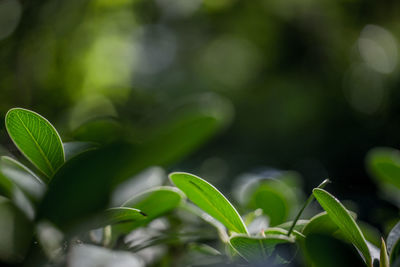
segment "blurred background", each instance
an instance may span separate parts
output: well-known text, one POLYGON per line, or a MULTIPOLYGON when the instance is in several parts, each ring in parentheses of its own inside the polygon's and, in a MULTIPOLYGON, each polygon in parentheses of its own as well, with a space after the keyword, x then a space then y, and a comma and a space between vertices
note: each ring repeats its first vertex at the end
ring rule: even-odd
MULTIPOLYGON (((377 226, 381 219, 395 216, 396 209, 379 197, 376 188, 365 169, 365 156, 370 149, 377 146, 400 147, 400 86, 399 73, 400 1, 385 2, 352 0, 329 1, 325 0, 268 0, 250 1, 228 0, 64 0, 52 1, 0 0, 0 115, 3 119, 8 109, 18 106, 31 109, 41 114, 54 124, 65 140, 85 140, 108 142, 128 132, 132 142, 141 142, 142 137, 162 130, 161 125, 171 117, 196 111, 212 113, 220 125, 216 134, 200 141, 190 153, 181 153, 167 164, 167 171, 180 170, 191 172, 207 179, 225 192, 230 192, 235 179, 245 173, 259 173, 273 169, 297 171, 303 178, 306 194, 328 176, 333 182, 329 190, 342 199, 349 199, 357 202, 361 218, 377 226), (101 118, 101 123, 92 123, 90 134, 81 126, 101 118)), ((0 142, 4 148, 13 149, 4 127, 1 122, 0 142)), ((181 143, 190 142, 192 135, 181 135, 181 143)), ((164 139, 159 145, 167 151, 169 140, 164 139)))

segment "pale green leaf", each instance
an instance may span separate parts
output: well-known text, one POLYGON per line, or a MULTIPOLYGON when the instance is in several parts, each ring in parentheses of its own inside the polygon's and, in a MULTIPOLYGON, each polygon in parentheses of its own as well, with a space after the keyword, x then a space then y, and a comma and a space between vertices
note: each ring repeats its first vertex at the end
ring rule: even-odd
POLYGON ((8 111, 6 115, 6 128, 11 138, 17 147, 26 158, 32 162, 39 170, 49 178, 51 178, 64 162, 64 152, 61 139, 55 128, 43 117, 35 112, 20 108, 15 108, 8 111))
POLYGON ((110 208, 104 211, 103 213, 97 220, 95 227, 96 228, 104 227, 108 225, 112 225, 124 223, 134 223, 145 220, 147 216, 146 215, 146 214, 141 211, 137 209, 125 207, 113 207, 115 208, 110 208))
POLYGON ((124 203, 122 206, 127 207, 135 208, 140 210, 145 213, 147 217, 146 220, 141 221, 134 224, 131 224, 130 228, 132 229, 136 227, 147 223, 158 217, 159 217, 171 211, 179 205, 181 201, 185 196, 179 189, 173 187, 165 186, 159 186, 145 191, 138 195, 133 197, 124 203))
POLYGON ((226 226, 230 230, 237 233, 247 233, 246 227, 242 219, 237 211, 230 202, 226 199, 224 195, 213 186, 204 180, 194 175, 187 173, 182 173, 176 172, 169 175, 172 182, 181 190, 185 193, 189 200, 190 200, 199 207, 226 226))
POLYGON ((385 243, 384 239, 382 237, 381 241, 380 256, 380 267, 390 267, 389 259, 385 243))
POLYGON ((400 259, 400 220, 392 229, 389 234, 386 241, 387 245, 387 250, 390 256, 390 261, 393 265, 394 264, 396 260, 400 259))
POLYGON ((274 235, 273 234, 263 237, 259 236, 257 237, 253 237, 245 235, 236 235, 230 238, 230 243, 237 253, 245 259, 249 261, 255 260, 259 260, 268 258, 272 254, 274 250, 276 245, 283 243, 293 243, 294 239, 285 235, 281 234, 281 235, 278 234, 274 235))
POLYGON ((360 251, 363 256, 365 261, 368 266, 372 266, 372 259, 371 254, 366 241, 363 234, 353 218, 350 214, 348 210, 333 196, 326 191, 322 189, 317 188, 312 191, 315 197, 323 208, 327 212, 331 219, 338 227, 350 242, 360 251))

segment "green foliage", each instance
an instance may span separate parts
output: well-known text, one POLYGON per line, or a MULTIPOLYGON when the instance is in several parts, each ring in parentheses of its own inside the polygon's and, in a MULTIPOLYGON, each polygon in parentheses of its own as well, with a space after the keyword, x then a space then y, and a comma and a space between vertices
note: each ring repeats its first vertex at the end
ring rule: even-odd
MULTIPOLYGON (((153 249, 160 245, 168 245, 168 252, 163 253, 167 260, 186 265, 197 259, 204 264, 242 264, 265 263, 283 266, 301 262, 296 256, 300 250, 306 264, 317 267, 328 266, 372 266, 373 259, 379 262, 380 266, 397 266, 400 256, 400 222, 395 226, 387 237, 387 248, 382 238, 380 251, 367 241, 355 220, 356 214, 348 211, 334 196, 322 189, 327 185, 329 180, 322 181, 301 207, 297 192, 299 184, 296 179, 283 175, 270 179, 259 179, 245 190, 244 202, 237 208, 217 189, 207 181, 189 173, 175 172, 168 176, 174 186, 162 185, 164 180, 140 178, 144 191, 138 189, 121 205, 110 205, 110 198, 122 190, 118 185, 130 187, 137 174, 153 164, 163 165, 172 162, 203 141, 220 127, 225 119, 218 118, 211 110, 184 114, 159 127, 160 131, 151 137, 142 133, 142 142, 133 143, 120 135, 111 137, 103 142, 95 139, 62 143, 55 129, 40 115, 24 109, 13 109, 7 114, 6 123, 10 136, 23 155, 39 169, 40 173, 31 170, 30 165, 23 164, 24 160, 2 155, 0 165, 0 261, 8 264, 56 262, 66 256, 75 258, 74 240, 82 240, 90 251, 90 244, 103 247, 100 252, 111 257, 110 249, 121 249, 129 251, 129 257, 136 257, 144 249, 153 249), (325 211, 313 216, 303 214, 315 197, 325 211), (170 258, 175 249, 185 251, 185 255, 175 261, 170 258), (225 252, 208 245, 203 242, 225 246, 225 252), (188 134, 194 138, 185 144, 179 141, 188 134), (70 252, 63 251, 63 243, 73 247, 70 252), (247 212, 244 221, 237 210, 247 212), (217 235, 209 229, 211 224, 216 229, 217 235), (297 216, 293 211, 298 208, 297 216)), ((396 159, 383 153, 374 151, 369 156, 370 166, 376 175, 385 183, 396 187, 396 159)), ((89 135, 80 135, 91 139, 92 131, 88 127, 89 135)), ((363 229, 372 228, 363 223, 363 229)))
POLYGON ((64 152, 61 139, 54 127, 44 118, 36 113, 25 109, 15 108, 9 111, 6 116, 6 128, 11 138, 20 151, 44 174, 50 179, 54 174, 64 163, 64 152))
POLYGON ((224 195, 213 186, 199 177, 186 173, 173 173, 169 175, 171 180, 179 189, 181 189, 192 202, 223 224, 230 230, 237 233, 247 233, 246 227, 241 217, 231 203, 226 199, 224 195))
POLYGON ((390 256, 390 261, 393 265, 400 257, 400 220, 392 229, 389 234, 386 241, 387 245, 387 249, 390 256))
POLYGON ((389 259, 388 254, 386 247, 386 245, 384 240, 382 237, 381 241, 380 254, 380 267, 390 267, 389 259))
POLYGON ((397 149, 387 148, 375 148, 368 153, 367 159, 367 163, 369 168, 377 182, 380 183, 392 185, 399 189, 400 189, 400 153, 397 149))
POLYGON ((264 260, 271 256, 276 246, 276 245, 284 243, 293 243, 295 239, 285 236, 287 235, 271 234, 264 237, 253 237, 245 235, 236 235, 231 237, 229 242, 232 246, 242 257, 251 262, 255 260, 257 261, 264 260))
POLYGON ((371 254, 366 241, 363 234, 353 218, 348 211, 337 199, 324 190, 318 188, 313 190, 314 195, 317 200, 327 213, 331 219, 345 235, 351 243, 352 243, 359 249, 363 256, 365 261, 368 266, 372 266, 372 259, 371 254))

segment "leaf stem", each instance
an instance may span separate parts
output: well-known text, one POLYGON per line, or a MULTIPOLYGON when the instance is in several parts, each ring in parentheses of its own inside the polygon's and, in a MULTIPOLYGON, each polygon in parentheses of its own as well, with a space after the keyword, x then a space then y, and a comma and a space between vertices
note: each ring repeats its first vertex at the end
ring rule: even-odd
MULTIPOLYGON (((314 199, 314 197, 313 193, 311 193, 307 200, 302 207, 294 220, 287 234, 287 236, 290 236, 296 224, 304 210, 314 199)), ((327 184, 331 182, 329 179, 325 179, 317 188, 324 188, 327 184)))

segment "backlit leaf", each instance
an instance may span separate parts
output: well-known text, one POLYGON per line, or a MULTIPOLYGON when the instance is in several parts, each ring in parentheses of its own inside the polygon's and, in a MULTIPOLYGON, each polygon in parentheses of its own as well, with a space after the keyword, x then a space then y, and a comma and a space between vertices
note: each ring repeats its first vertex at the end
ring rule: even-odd
POLYGON ((241 217, 231 203, 226 199, 224 195, 213 186, 204 180, 194 175, 187 173, 182 173, 176 172, 169 175, 171 180, 179 189, 183 191, 190 200, 199 207, 226 226, 230 230, 237 233, 247 233, 246 227, 241 217))
POLYGON ((8 133, 15 144, 24 156, 29 160, 44 174, 49 178, 51 178, 64 162, 64 152, 60 136, 52 125, 43 117, 35 112, 20 108, 16 108, 9 110, 6 116, 6 126, 8 133))
POLYGON ((333 196, 326 191, 322 189, 317 188, 312 191, 315 197, 323 208, 328 214, 332 220, 339 228, 350 242, 360 251, 363 256, 365 261, 368 266, 372 266, 372 259, 371 254, 366 241, 363 234, 353 218, 345 207, 333 196))

